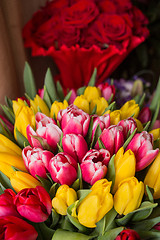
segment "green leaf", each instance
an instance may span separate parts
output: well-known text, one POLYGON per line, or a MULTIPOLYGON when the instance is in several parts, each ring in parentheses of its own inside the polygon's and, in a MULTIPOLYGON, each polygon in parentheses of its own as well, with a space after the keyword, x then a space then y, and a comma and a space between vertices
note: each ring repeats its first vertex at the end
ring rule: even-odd
POLYGON ((160 231, 148 231, 144 230, 146 231, 138 231, 139 236, 140 234, 141 239, 143 239, 148 240, 146 239, 152 240, 156 240, 160 239, 160 231))
POLYGON ((10 188, 11 189, 14 191, 14 190, 12 186, 8 177, 0 171, 0 182, 2 186, 6 189, 10 188))
POLYGON ((8 107, 13 110, 12 108, 13 106, 12 100, 7 97, 6 95, 5 97, 5 101, 8 107))
POLYGON ((143 129, 143 131, 148 131, 151 121, 148 121, 143 129))
POLYGON ((17 139, 17 142, 22 149, 27 146, 30 145, 27 139, 19 132, 17 128, 15 128, 16 135, 17 139))
POLYGON ((72 232, 61 229, 57 229, 54 234, 52 238, 52 240, 87 240, 92 239, 95 237, 93 236, 88 236, 81 233, 76 232, 72 232))
POLYGON ((45 140, 45 139, 39 136, 32 135, 31 137, 39 141, 39 142, 44 150, 52 151, 51 147, 50 146, 45 140))
POLYGON ((150 202, 154 203, 153 192, 154 194, 154 189, 149 187, 148 185, 144 186, 146 187, 146 191, 148 198, 150 202))
POLYGON ((72 90, 71 89, 65 97, 64 100, 66 100, 68 103, 72 94, 72 90))
POLYGON ((4 106, 0 104, 1 107, 9 121, 14 125, 15 121, 15 117, 13 111, 11 109, 4 105, 4 106))
POLYGON ((122 227, 117 227, 119 228, 110 229, 109 231, 105 232, 106 233, 102 236, 100 236, 99 235, 98 240, 115 240, 115 239, 120 232, 125 228, 122 227))
POLYGON ((52 225, 51 223, 50 228, 54 228, 57 224, 59 220, 59 216, 60 217, 58 213, 53 209, 55 208, 52 208, 52 225))
POLYGON ((59 81, 56 82, 57 88, 57 92, 61 102, 62 101, 64 100, 64 96, 63 89, 59 81))
POLYGON ((51 100, 52 100, 52 104, 56 99, 58 101, 59 100, 59 96, 58 96, 54 82, 54 80, 52 76, 51 70, 49 68, 46 73, 45 78, 44 84, 51 100))
POLYGON ((44 94, 43 99, 45 103, 46 103, 49 108, 51 108, 52 103, 49 95, 45 85, 44 86, 44 94))
POLYGON ((112 94, 114 93, 112 93, 108 101, 107 101, 109 105, 111 103, 114 95, 112 94))
POLYGON ((86 88, 86 86, 84 86, 82 87, 77 90, 77 94, 78 96, 83 95, 86 88))
POLYGON ((157 106, 153 116, 151 122, 149 130, 152 130, 152 128, 156 120, 157 120, 160 108, 160 104, 158 103, 157 102, 157 106))
POLYGON ((141 98, 140 97, 139 105, 140 109, 142 109, 146 95, 144 92, 141 98))
POLYGON ((126 148, 134 136, 137 130, 137 128, 136 128, 129 137, 128 137, 123 146, 124 149, 126 149, 126 148))
POLYGON ((51 240, 53 235, 55 231, 52 229, 47 227, 47 226, 44 222, 40 223, 36 223, 32 222, 32 224, 35 228, 38 233, 38 240, 51 240))
POLYGON ((160 93, 159 95, 160 91, 160 77, 156 88, 156 90, 154 96, 150 105, 150 108, 152 112, 155 112, 157 108, 157 104, 159 103, 160 105, 160 93))
POLYGON ((57 144, 58 150, 58 154, 60 152, 64 152, 63 149, 59 144, 58 142, 57 144))
POLYGON ((40 182, 41 182, 43 186, 46 190, 48 193, 52 185, 50 181, 37 175, 36 176, 40 182))
POLYGON ((102 114, 103 116, 105 112, 109 110, 113 111, 114 107, 115 109, 116 102, 115 101, 113 102, 106 108, 102 114))
POLYGON ((100 136, 102 132, 102 131, 99 124, 98 124, 95 131, 91 144, 91 148, 95 146, 95 145, 98 140, 98 139, 100 136))
POLYGON ((71 187, 77 191, 80 189, 83 189, 83 187, 82 174, 80 166, 78 163, 77 179, 72 185, 73 186, 71 187))
POLYGON ((101 138, 98 138, 98 142, 100 150, 101 149, 106 149, 106 148, 103 143, 100 139, 101 138))
POLYGON ((12 134, 6 125, 2 120, 1 118, 0 121, 0 133, 7 137, 8 138, 12 141, 14 141, 14 138, 12 134))
POLYGON ((112 181, 112 187, 110 188, 113 188, 115 181, 115 170, 114 161, 115 155, 113 155, 109 162, 108 167, 107 173, 106 177, 108 181, 112 181))
POLYGON ((5 189, 4 188, 1 184, 0 182, 0 195, 3 194, 5 189))
POLYGON ((24 71, 24 85, 25 91, 29 97, 33 100, 36 95, 37 91, 36 92, 36 87, 32 71, 28 63, 26 61, 24 71))
POLYGON ((86 139, 86 141, 88 145, 89 146, 91 142, 92 135, 93 127, 93 116, 90 118, 90 122, 88 131, 85 141, 86 139))
POLYGON ((95 86, 97 74, 97 68, 94 68, 93 74, 92 75, 88 84, 88 86, 95 86))
POLYGON ((55 197, 56 192, 59 186, 59 184, 57 183, 55 183, 50 187, 49 194, 51 198, 51 199, 55 197))
POLYGON ((92 111, 91 115, 97 114, 96 113, 97 109, 97 105, 96 103, 92 111))
POLYGON ((69 216, 66 216, 60 219, 62 220, 58 223, 60 223, 60 228, 64 230, 69 230, 67 231, 74 232, 76 230, 75 226, 72 224, 68 217, 69 216))

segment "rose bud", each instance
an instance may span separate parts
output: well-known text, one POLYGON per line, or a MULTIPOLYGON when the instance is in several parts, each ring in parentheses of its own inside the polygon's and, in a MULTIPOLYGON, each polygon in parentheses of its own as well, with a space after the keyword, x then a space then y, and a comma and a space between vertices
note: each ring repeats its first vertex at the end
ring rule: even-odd
POLYGON ((38 236, 38 234, 33 226, 29 224, 25 221, 17 217, 13 216, 7 216, 5 217, 0 217, 0 228, 1 230, 0 235, 0 239, 8 240, 9 239, 15 240, 19 239, 28 240, 36 240, 38 236))
POLYGON ((80 223, 85 226, 90 228, 94 228, 96 227, 96 223, 102 219, 105 215, 108 212, 112 209, 113 205, 113 197, 111 193, 110 192, 110 188, 112 183, 110 181, 109 183, 107 179, 102 179, 98 181, 92 186, 91 191, 81 202, 78 208, 77 207, 78 216, 77 216, 80 223))
POLYGON ((55 118, 57 119, 57 115, 60 110, 62 109, 66 109, 68 107, 68 103, 65 99, 63 102, 54 101, 51 107, 50 113, 50 117, 53 118, 55 114, 55 118))
POLYGON ((11 216, 13 216, 20 217, 19 213, 18 213, 15 205, 14 204, 14 199, 16 195, 13 191, 14 190, 8 189, 6 189, 5 191, 4 189, 4 193, 0 195, 0 217, 11 216))
POLYGON ((127 139, 128 132, 130 131, 130 134, 134 133, 133 132, 137 127, 136 121, 131 117, 130 118, 122 120, 116 125, 124 127, 123 128, 123 134, 125 139, 127 139))
POLYGON ((55 151, 57 147, 57 143, 59 142, 62 132, 60 128, 56 125, 54 120, 41 113, 38 112, 35 117, 36 117, 36 131, 35 131, 30 127, 32 126, 27 126, 27 134, 28 140, 31 146, 34 147, 38 147, 42 148, 41 143, 33 136, 38 137, 42 138, 43 144, 44 147, 46 142, 49 145, 53 152, 55 151))
POLYGON ((115 193, 117 189, 120 182, 125 179, 129 177, 133 177, 135 175, 136 161, 134 154, 130 149, 124 153, 124 149, 125 148, 121 147, 116 154, 114 159, 115 175, 115 181, 112 193, 115 193))
POLYGON ((36 174, 37 175, 43 178, 47 178, 46 174, 48 171, 49 163, 50 159, 55 155, 51 152, 46 150, 42 150, 41 148, 33 148, 29 146, 28 146, 24 148, 22 152, 22 156, 27 170, 28 170, 30 174, 36 178, 36 174))
MULTIPOLYGON (((109 127, 108 128, 103 130, 102 134, 100 135, 100 139, 103 143, 105 147, 110 153, 111 156, 117 152, 118 150, 124 143, 123 128, 120 126, 113 125, 109 127)), ((96 149, 99 149, 99 146, 98 141, 95 146, 96 149)))
POLYGON ((77 176, 77 164, 76 160, 72 158, 69 154, 61 152, 60 152, 51 159, 49 165, 49 171, 54 182, 58 182, 57 183, 70 185, 76 180, 77 176))
POLYGON ((74 158, 77 162, 81 162, 82 159, 88 150, 88 146, 86 141, 85 140, 82 135, 78 134, 79 135, 71 134, 66 134, 62 139, 62 146, 65 153, 67 153, 74 158))
POLYGON ((139 235, 135 230, 131 229, 126 229, 122 231, 121 231, 117 237, 116 236, 115 240, 140 240, 140 236, 139 235))
POLYGON ((159 151, 159 149, 158 148, 154 150, 153 149, 153 136, 147 132, 145 131, 141 132, 143 133, 137 133, 132 139, 128 145, 126 149, 126 151, 129 149, 131 149, 135 155, 136 159, 136 171, 139 171, 147 167, 154 159, 157 155, 159 151))
POLYGON ((43 187, 39 186, 35 187, 37 188, 30 188, 21 190, 16 196, 14 202, 18 211, 20 215, 29 220, 33 222, 42 222, 46 221, 51 213, 52 206, 50 197, 48 193, 43 187))
POLYGON ((137 118, 139 113, 139 111, 140 109, 138 104, 136 104, 135 100, 131 100, 129 101, 128 101, 122 106, 120 110, 121 112, 121 119, 126 119, 132 116, 134 116, 134 118, 137 118))
POLYGON ((121 215, 123 214, 125 215, 133 211, 139 207, 141 203, 144 193, 144 186, 143 182, 138 182, 137 178, 133 177, 129 178, 128 178, 120 182, 119 186, 118 184, 118 189, 115 194, 114 197, 114 207, 117 212, 121 215))
POLYGON ((150 109, 148 108, 150 107, 144 107, 140 112, 138 118, 141 122, 142 124, 146 123, 151 120, 151 114, 152 114, 150 109))
POLYGON ((61 110, 59 112, 57 116, 57 120, 60 122, 62 130, 65 136, 65 134, 73 133, 76 134, 80 134, 84 137, 86 136, 88 131, 90 120, 90 116, 86 113, 74 105, 70 105, 67 109, 61 110))
POLYGON ((82 173, 82 176, 83 180, 87 182, 91 185, 93 185, 96 181, 101 179, 104 178, 107 172, 107 166, 109 162, 110 158, 110 154, 108 150, 104 149, 98 150, 92 149, 88 151, 82 160, 82 162, 80 165, 82 173))
POLYGON ((98 87, 101 91, 102 97, 104 97, 107 101, 112 97, 110 96, 114 96, 112 98, 113 101, 115 94, 115 89, 114 85, 110 85, 106 82, 104 83, 102 83, 98 85, 98 87))
POLYGON ((62 215, 66 215, 67 213, 67 208, 77 200, 77 196, 76 191, 72 188, 71 188, 67 185, 63 184, 65 185, 61 185, 58 189, 55 196, 52 200, 52 204, 53 208, 57 211, 56 212, 62 215))
POLYGON ((98 125, 98 123, 101 129, 101 131, 102 131, 110 126, 110 115, 108 114, 103 115, 105 116, 99 116, 95 115, 93 119, 93 125, 92 136, 92 140, 96 129, 98 125))

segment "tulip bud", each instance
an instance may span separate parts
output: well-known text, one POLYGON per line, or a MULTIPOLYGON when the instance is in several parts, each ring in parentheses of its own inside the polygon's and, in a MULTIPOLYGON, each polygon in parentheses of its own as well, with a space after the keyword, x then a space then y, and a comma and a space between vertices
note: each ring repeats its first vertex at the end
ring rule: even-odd
POLYGON ((139 235, 135 230, 131 229, 126 229, 122 231, 121 231, 117 237, 116 236, 115 240, 140 240, 140 236, 139 235))
POLYGON ((22 108, 23 107, 27 106, 26 105, 24 101, 22 99, 18 98, 16 102, 15 100, 12 101, 13 105, 13 111, 16 117, 18 115, 22 108))
POLYGON ((113 125, 117 125, 121 119, 121 111, 120 110, 116 110, 110 113, 110 124, 113 125))
POLYGON ((160 198, 160 183, 159 185, 160 181, 160 154, 159 152, 156 158, 150 167, 146 175, 144 180, 144 184, 149 186, 150 187, 154 189, 154 192, 153 197, 156 199, 160 198))
POLYGON ((96 99, 97 98, 101 97, 101 93, 100 89, 96 87, 89 86, 87 87, 86 88, 84 92, 84 95, 89 102, 92 100, 96 99))
POLYGON ((154 129, 149 132, 149 134, 152 134, 153 136, 153 140, 156 141, 159 137, 160 139, 160 128, 156 128, 158 129, 154 129))
POLYGON ((10 165, 17 168, 22 171, 27 172, 26 168, 23 161, 22 157, 6 153, 0 152, 0 162, 2 162, 10 165))
POLYGON ((126 149, 126 151, 129 149, 131 149, 135 155, 136 159, 136 171, 139 171, 147 167, 154 159, 157 155, 159 151, 159 149, 157 149, 153 150, 153 136, 147 132, 145 131, 141 132, 143 133, 137 133, 132 139, 128 145, 126 149))
POLYGON ((146 123, 151 120, 151 109, 150 111, 149 107, 144 107, 140 112, 138 118, 141 122, 142 124, 146 123))
POLYGON ((69 100, 69 106, 71 103, 72 105, 77 96, 75 89, 71 89, 72 92, 69 100))
POLYGON ((114 207, 117 212, 121 215, 123 214, 125 215, 133 211, 139 207, 141 203, 143 197, 144 191, 144 186, 143 182, 138 182, 138 180, 134 177, 130 177, 132 178, 128 178, 120 182, 120 183, 116 192, 114 196, 114 207))
POLYGON ((102 179, 98 181, 92 186, 91 191, 81 202, 77 209, 78 215, 78 219, 81 224, 87 227, 92 228, 96 227, 96 223, 102 219, 105 215, 108 212, 112 209, 113 205, 113 197, 111 193, 110 192, 110 188, 112 183, 110 181, 109 183, 107 179, 102 179))
POLYGON ((133 132, 137 127, 137 126, 136 122, 134 118, 130 117, 130 118, 122 120, 116 125, 124 127, 123 128, 123 134, 125 139, 127 139, 128 132, 130 132, 131 135, 133 132))
POLYGON ((22 149, 19 147, 14 143, 6 137, 4 135, 0 134, 0 152, 9 153, 13 155, 14 155, 18 156, 17 155, 21 156, 22 154, 22 149))
POLYGON ((101 131, 102 131, 110 126, 110 115, 108 114, 106 114, 102 116, 97 116, 95 115, 93 119, 93 125, 92 136, 92 140, 96 129, 98 125, 99 124, 101 131))
POLYGON ((36 114, 38 111, 39 113, 39 108, 41 112, 48 116, 49 116, 49 109, 45 102, 43 100, 39 95, 35 95, 37 96, 33 99, 35 100, 30 100, 30 105, 32 110, 33 108, 33 112, 36 114))
POLYGON ((119 183, 127 178, 132 177, 135 175, 136 161, 134 154, 130 149, 124 153, 124 149, 125 148, 121 147, 116 154, 114 159, 115 173, 115 181, 113 189, 113 191, 111 192, 115 193, 118 187, 119 183))
POLYGON ((134 97, 137 95, 140 95, 140 97, 143 93, 144 89, 142 80, 137 78, 134 82, 133 85, 131 93, 131 96, 134 97))
POLYGON ((54 182, 58 182, 57 183, 70 185, 76 180, 77 176, 77 164, 76 160, 72 158, 69 154, 61 152, 60 152, 51 159, 49 165, 49 171, 54 182))
POLYGON ((77 162, 81 162, 82 159, 88 150, 88 146, 86 141, 85 140, 82 135, 78 134, 79 135, 71 134, 66 134, 62 139, 62 146, 65 153, 67 153, 74 158, 77 162))
POLYGON ((53 118, 54 116, 54 114, 57 120, 57 115, 60 110, 62 109, 66 109, 68 107, 68 103, 65 99, 62 104, 62 102, 54 101, 51 107, 50 112, 50 117, 53 118))
POLYGON ((102 97, 103 97, 108 101, 111 97, 113 94, 113 98, 111 99, 114 99, 115 93, 115 89, 114 85, 110 85, 106 82, 104 83, 102 83, 98 85, 98 87, 101 91, 102 97))
POLYGON ((52 204, 53 208, 57 211, 56 212, 62 215, 66 215, 67 213, 67 208, 77 200, 77 195, 74 189, 70 188, 69 186, 64 184, 65 185, 61 185, 58 189, 55 196, 52 200, 52 204))
POLYGON ((139 113, 139 111, 140 109, 138 104, 136 104, 135 100, 132 100, 128 101, 122 106, 120 110, 121 112, 121 119, 126 119, 132 116, 135 118, 137 118, 139 113))
POLYGON ((107 107, 108 107, 108 102, 104 99, 106 98, 100 97, 102 98, 95 98, 91 100, 90 105, 90 114, 91 114, 95 106, 97 106, 96 113, 97 115, 101 116, 104 112, 107 107))
POLYGON ((83 110, 85 112, 89 114, 90 113, 89 102, 84 95, 80 95, 82 96, 77 96, 73 103, 74 105, 78 107, 78 108, 83 110))

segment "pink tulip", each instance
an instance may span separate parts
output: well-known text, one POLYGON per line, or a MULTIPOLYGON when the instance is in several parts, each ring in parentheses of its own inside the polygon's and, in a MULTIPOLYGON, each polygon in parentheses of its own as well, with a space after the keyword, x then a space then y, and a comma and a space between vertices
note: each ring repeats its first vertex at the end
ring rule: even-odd
POLYGON ((11 189, 6 189, 3 194, 0 195, 0 217, 11 216, 13 216, 20 217, 19 213, 18 213, 15 205, 14 204, 14 199, 16 195, 11 189))
POLYGON ((66 153, 60 152, 51 159, 49 165, 49 171, 53 180, 54 181, 61 184, 65 184, 70 185, 76 180, 77 176, 77 163, 75 159, 70 156, 70 155, 66 153))
POLYGON ((27 137, 29 142, 32 147, 38 147, 42 148, 42 146, 41 144, 34 136, 40 137, 44 147, 47 143, 54 153, 55 150, 56 152, 57 144, 59 141, 62 133, 61 129, 57 126, 55 121, 51 118, 50 118, 43 114, 38 112, 35 117, 36 119, 36 131, 33 130, 30 125, 28 125, 26 130, 27 134, 27 137))
POLYGON ((150 109, 148 108, 150 107, 144 107, 140 112, 138 118, 141 122, 142 124, 146 123, 151 120, 151 114, 152 114, 150 109))
POLYGON ((38 89, 38 94, 43 100, 44 92, 44 88, 40 89, 38 89))
POLYGON ((60 110, 57 116, 57 120, 60 122, 63 133, 66 134, 72 133, 76 134, 80 134, 84 137, 86 136, 88 131, 90 120, 90 116, 82 110, 78 108, 78 107, 74 105, 70 105, 70 106, 66 108, 68 109, 60 110))
POLYGON ((71 96, 69 100, 69 104, 73 104, 74 101, 77 96, 76 91, 73 89, 71 89, 72 93, 71 92, 71 96))
POLYGON ((54 155, 52 152, 45 150, 40 149, 42 148, 33 148, 29 146, 28 146, 24 148, 22 152, 22 156, 27 170, 28 170, 30 174, 36 178, 36 174, 37 175, 43 178, 47 178, 46 173, 48 172, 49 162, 52 157, 54 157, 54 155))
POLYGON ((105 116, 99 116, 95 115, 93 119, 93 125, 92 136, 92 140, 94 135, 94 134, 98 124, 99 124, 100 127, 102 131, 110 126, 110 115, 108 114, 103 115, 105 116))
POLYGON ((51 213, 52 207, 51 199, 48 193, 43 187, 39 186, 35 187, 37 188, 26 188, 22 190, 16 195, 15 200, 14 202, 20 215, 29 220, 33 222, 42 222, 46 221, 51 213))
POLYGON ((85 181, 91 185, 93 185, 96 181, 101 179, 104 178, 107 172, 107 166, 109 162, 110 158, 110 154, 108 150, 103 149, 99 150, 92 149, 88 151, 82 160, 82 162, 80 165, 82 173, 82 177, 84 181, 85 181))
MULTIPOLYGON (((100 135, 100 139, 103 143, 105 147, 110 153, 111 156, 117 152, 118 150, 124 143, 123 128, 120 126, 113 125, 109 127, 108 128, 103 130, 102 134, 100 135)), ((99 146, 98 141, 95 146, 96 149, 99 149, 99 146)))
POLYGON ((88 150, 88 146, 83 136, 79 134, 78 135, 72 134, 66 134, 62 139, 62 144, 64 152, 67 153, 74 158, 77 162, 81 162, 82 159, 88 150))
POLYGON ((153 149, 153 138, 152 134, 147 133, 149 132, 144 131, 140 133, 138 133, 136 134, 127 146, 126 151, 130 148, 135 155, 136 159, 136 171, 139 171, 145 168, 150 164, 151 164, 154 159, 157 155, 159 151, 159 149, 158 148, 154 150, 153 149))
POLYGON ((133 132, 137 127, 136 121, 131 117, 130 118, 122 120, 116 125, 118 126, 122 126, 123 128, 123 130, 124 140, 125 138, 126 140, 129 130, 131 135, 133 132))
POLYGON ((107 83, 102 83, 98 85, 98 88, 101 90, 102 96, 103 97, 107 100, 109 100, 112 94, 113 94, 113 96, 112 101, 114 99, 115 93, 115 89, 114 85, 110 85, 106 82, 107 83))
POLYGON ((38 236, 38 234, 33 226, 29 224, 25 221, 17 217, 13 216, 8 216, 4 217, 0 217, 0 239, 5 240, 36 240, 38 236))

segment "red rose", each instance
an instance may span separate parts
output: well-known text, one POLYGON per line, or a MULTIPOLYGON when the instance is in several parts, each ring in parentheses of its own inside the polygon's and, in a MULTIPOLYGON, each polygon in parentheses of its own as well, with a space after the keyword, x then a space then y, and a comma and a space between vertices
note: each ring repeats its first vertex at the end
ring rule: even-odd
POLYGON ((134 230, 130 229, 125 229, 127 230, 124 230, 121 232, 120 233, 116 238, 115 240, 140 240, 140 237, 138 233, 134 230))

